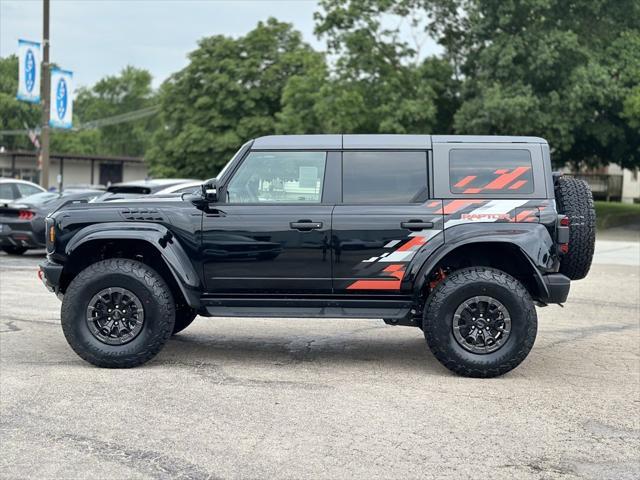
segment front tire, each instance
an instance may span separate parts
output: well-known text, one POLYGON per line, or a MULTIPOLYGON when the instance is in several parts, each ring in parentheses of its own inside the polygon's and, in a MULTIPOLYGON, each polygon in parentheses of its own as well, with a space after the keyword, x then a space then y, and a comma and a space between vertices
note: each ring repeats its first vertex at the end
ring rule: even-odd
POLYGON ((175 307, 173 297, 169 287, 159 274, 147 265, 128 259, 108 259, 91 265, 77 275, 66 290, 62 303, 61 320, 64 334, 70 346, 80 357, 96 366, 110 368, 129 368, 144 364, 158 354, 173 332, 175 320, 175 307))
POLYGON ((528 292, 519 281, 502 271, 490 268, 476 267, 455 271, 436 287, 427 300, 423 318, 423 330, 428 346, 436 358, 448 369, 463 376, 484 378, 500 376, 517 367, 527 356, 534 344, 537 332, 537 317, 534 304, 528 292))

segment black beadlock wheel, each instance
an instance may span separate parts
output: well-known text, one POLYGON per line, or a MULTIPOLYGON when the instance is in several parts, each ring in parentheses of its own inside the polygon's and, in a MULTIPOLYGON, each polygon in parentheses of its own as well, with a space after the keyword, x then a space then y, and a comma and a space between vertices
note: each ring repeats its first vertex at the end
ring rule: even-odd
POLYGON ((584 181, 572 177, 562 176, 557 181, 555 191, 558 212, 569 217, 569 251, 561 257, 560 272, 572 280, 584 279, 590 270, 595 248, 596 224, 596 217, 592 193, 588 184, 584 181))
POLYGON ((527 290, 519 281, 502 271, 486 267, 475 267, 456 270, 437 286, 427 299, 423 316, 423 330, 428 346, 436 358, 448 369, 463 376, 487 378, 502 375, 518 366, 527 356, 534 344, 537 332, 537 318, 534 304, 527 290))
POLYGON ((133 260, 116 258, 101 261, 87 267, 77 275, 67 288, 62 302, 61 321, 64 334, 70 346, 83 359, 97 366, 111 368, 129 368, 143 364, 157 355, 173 332, 175 320, 175 307, 171 290, 161 276, 149 266, 133 260))

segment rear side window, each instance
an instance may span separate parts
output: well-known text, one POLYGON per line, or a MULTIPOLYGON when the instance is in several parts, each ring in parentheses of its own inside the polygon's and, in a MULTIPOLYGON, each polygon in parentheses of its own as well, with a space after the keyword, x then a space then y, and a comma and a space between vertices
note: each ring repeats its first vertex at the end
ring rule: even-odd
POLYGON ((451 149, 449 161, 450 175, 450 189, 452 193, 473 194, 488 194, 492 193, 509 194, 531 194, 534 189, 531 154, 528 150, 518 149, 451 149))
POLYGON ((343 152, 343 203, 408 203, 421 202, 427 199, 427 161, 426 152, 403 152, 386 151, 382 152, 343 152))

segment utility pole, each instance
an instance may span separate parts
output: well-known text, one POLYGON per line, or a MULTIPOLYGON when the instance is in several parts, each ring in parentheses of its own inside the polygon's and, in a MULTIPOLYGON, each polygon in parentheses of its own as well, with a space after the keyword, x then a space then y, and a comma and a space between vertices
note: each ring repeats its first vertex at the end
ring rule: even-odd
POLYGON ((50 139, 50 130, 49 123, 51 103, 51 95, 49 65, 49 34, 50 12, 50 0, 43 0, 43 56, 41 69, 42 99, 42 115, 40 159, 41 167, 40 184, 44 189, 49 189, 49 177, 50 155, 49 149, 50 139))

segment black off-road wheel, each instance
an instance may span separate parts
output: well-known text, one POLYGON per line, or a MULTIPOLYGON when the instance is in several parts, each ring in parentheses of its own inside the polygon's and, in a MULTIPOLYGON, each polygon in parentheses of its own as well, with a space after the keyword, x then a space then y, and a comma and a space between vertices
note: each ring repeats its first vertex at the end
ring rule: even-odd
POLYGON ((10 255, 20 255, 24 254, 27 250, 27 248, 25 247, 13 246, 6 246, 1 249, 6 253, 10 255))
POLYGON ((438 360, 451 371, 464 376, 485 378, 503 375, 518 366, 527 356, 534 344, 537 332, 537 318, 534 304, 528 292, 519 281, 502 271, 483 267, 461 269, 452 273, 436 287, 427 300, 423 317, 423 330, 428 346, 438 360))
POLYGON ((177 305, 176 307, 175 322, 172 334, 174 335, 180 332, 185 329, 193 322, 197 315, 197 312, 192 308, 187 305, 177 305))
POLYGON ((158 354, 173 332, 175 320, 175 306, 170 288, 159 274, 147 265, 128 259, 108 259, 91 265, 77 275, 66 290, 62 304, 61 319, 64 334, 70 346, 80 357, 96 366, 110 368, 129 368, 144 364, 158 354))
POLYGON ((569 218, 569 251, 561 257, 560 272, 572 280, 584 279, 590 270, 595 247, 596 225, 596 216, 591 189, 585 181, 570 177, 564 176, 557 179, 555 191, 558 212, 565 215, 569 218))

